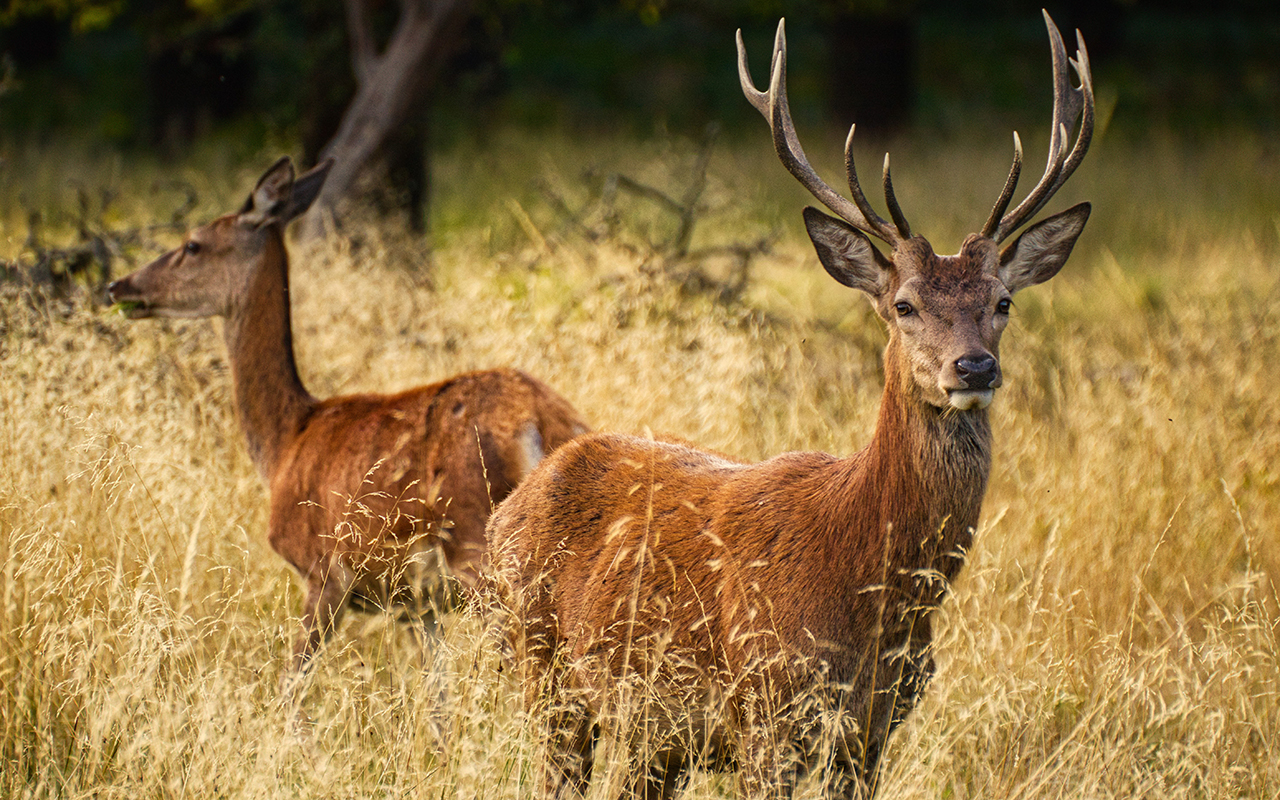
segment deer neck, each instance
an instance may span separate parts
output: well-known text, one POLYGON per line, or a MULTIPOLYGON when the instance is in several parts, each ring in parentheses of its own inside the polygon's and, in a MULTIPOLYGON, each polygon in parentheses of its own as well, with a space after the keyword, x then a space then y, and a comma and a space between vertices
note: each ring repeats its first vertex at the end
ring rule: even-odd
MULTIPOLYGON (((905 580, 923 570, 941 574, 948 582, 955 577, 971 544, 985 494, 991 465, 991 430, 986 410, 956 411, 930 405, 917 393, 895 338, 886 351, 886 382, 876 428, 871 444, 854 460, 852 480, 864 486, 855 496, 872 499, 872 509, 863 508, 860 514, 874 517, 866 521, 885 536, 883 544, 889 583, 895 574, 905 580)), ((916 585, 912 594, 927 603, 940 600, 945 587, 916 585)))
POLYGON ((267 240, 260 264, 246 283, 241 301, 232 304, 224 324, 224 338, 231 366, 237 414, 247 439, 249 454, 263 480, 269 482, 282 453, 300 430, 316 401, 303 386, 297 370, 292 342, 287 257, 279 229, 271 229, 264 232, 267 240))

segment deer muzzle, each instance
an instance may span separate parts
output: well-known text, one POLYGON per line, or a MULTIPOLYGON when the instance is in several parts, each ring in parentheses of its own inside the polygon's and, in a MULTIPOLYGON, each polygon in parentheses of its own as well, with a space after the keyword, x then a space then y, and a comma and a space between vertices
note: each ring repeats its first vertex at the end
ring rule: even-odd
POLYGON ((954 371, 960 385, 947 390, 949 405, 958 410, 966 410, 986 408, 993 398, 995 389, 1003 383, 998 360, 988 352, 962 356, 953 363, 954 371))
POLYGON ((129 319, 138 319, 152 316, 152 310, 141 294, 127 277, 114 281, 107 286, 106 292, 108 300, 119 307, 122 313, 129 319))

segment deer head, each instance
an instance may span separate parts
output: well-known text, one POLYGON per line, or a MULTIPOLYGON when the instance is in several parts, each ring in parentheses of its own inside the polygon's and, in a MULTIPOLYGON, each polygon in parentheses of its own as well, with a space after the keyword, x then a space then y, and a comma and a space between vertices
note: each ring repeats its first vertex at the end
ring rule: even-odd
POLYGON ((264 173, 238 213, 228 214, 187 232, 181 245, 139 270, 107 286, 108 299, 121 305, 130 320, 155 316, 189 318, 230 315, 246 292, 251 292, 255 277, 265 263, 282 263, 281 259, 265 258, 269 254, 283 256, 282 230, 291 220, 305 212, 317 196, 333 163, 328 159, 297 178, 289 157, 282 157, 264 173))
POLYGON ((1090 205, 1084 202, 1034 225, 1001 251, 998 245, 1032 218, 1075 171, 1087 151, 1094 124, 1094 103, 1087 51, 1077 31, 1077 56, 1069 61, 1058 29, 1045 12, 1053 56, 1054 86, 1053 130, 1046 173, 1019 206, 1006 213, 1021 171, 1022 147, 1016 131, 1014 161, 1003 190, 982 230, 967 237, 956 255, 938 256, 926 239, 913 233, 895 197, 886 153, 882 183, 892 223, 874 212, 859 185, 853 154, 854 127, 850 128, 845 147, 845 164, 852 202, 825 184, 804 156, 790 115, 785 87, 786 49, 784 22, 778 23, 768 92, 757 91, 750 77, 741 31, 737 39, 740 81, 745 96, 770 123, 776 151, 785 166, 836 218, 810 207, 803 210, 806 227, 823 266, 835 280, 866 293, 890 332, 886 370, 897 370, 903 388, 931 406, 962 411, 985 408, 1002 382, 998 347, 1017 290, 1049 280, 1063 267, 1089 215, 1090 205), (869 236, 885 242, 892 252, 886 257, 871 242, 869 236), (1077 140, 1067 153, 1068 135, 1080 118, 1077 140), (1081 84, 1073 88, 1066 64, 1073 66, 1081 84))

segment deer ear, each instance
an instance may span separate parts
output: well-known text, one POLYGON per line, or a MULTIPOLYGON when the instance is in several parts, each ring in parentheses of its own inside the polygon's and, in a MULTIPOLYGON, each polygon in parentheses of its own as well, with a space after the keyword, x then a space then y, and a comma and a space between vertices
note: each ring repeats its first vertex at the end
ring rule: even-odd
POLYGON ((832 217, 812 207, 806 207, 803 212, 806 227, 821 262, 828 273, 841 284, 864 291, 874 297, 879 296, 887 285, 887 273, 892 268, 890 262, 875 248, 864 234, 843 221, 832 217))
POLYGON ((1045 282, 1057 274, 1065 264, 1090 214, 1091 206, 1087 201, 1044 220, 1029 228, 1001 253, 998 275, 1011 294, 1029 286, 1045 282))
POLYGON ((296 178, 293 184, 292 190, 287 207, 280 216, 281 223, 286 224, 307 211, 318 196, 330 171, 334 164, 334 159, 328 158, 296 178))
POLYGON ((239 212, 238 221, 256 228, 278 221, 289 203, 294 184, 294 170, 291 160, 287 155, 275 162, 262 176, 239 212))

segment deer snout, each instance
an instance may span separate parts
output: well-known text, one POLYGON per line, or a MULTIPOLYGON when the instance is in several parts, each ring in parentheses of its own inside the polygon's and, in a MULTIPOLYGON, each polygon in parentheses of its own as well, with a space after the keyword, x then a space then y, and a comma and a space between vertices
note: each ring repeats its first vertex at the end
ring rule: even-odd
POLYGON ((998 362, 990 353, 961 356, 955 363, 956 374, 969 390, 984 390, 998 388, 1001 384, 1001 376, 998 362))
POLYGON ((109 283, 106 289, 106 295, 109 302, 118 305, 126 317, 130 319, 144 318, 152 314, 140 291, 135 287, 130 279, 132 275, 109 283))
POLYGON ((125 281, 122 279, 113 281, 106 287, 106 294, 108 301, 113 303, 120 302, 121 298, 125 295, 125 281))
POLYGON ((994 390, 1002 384, 1001 376, 998 360, 986 351, 964 355, 951 363, 955 384, 946 388, 947 402, 952 408, 963 411, 986 408, 991 402, 994 396, 994 390))

